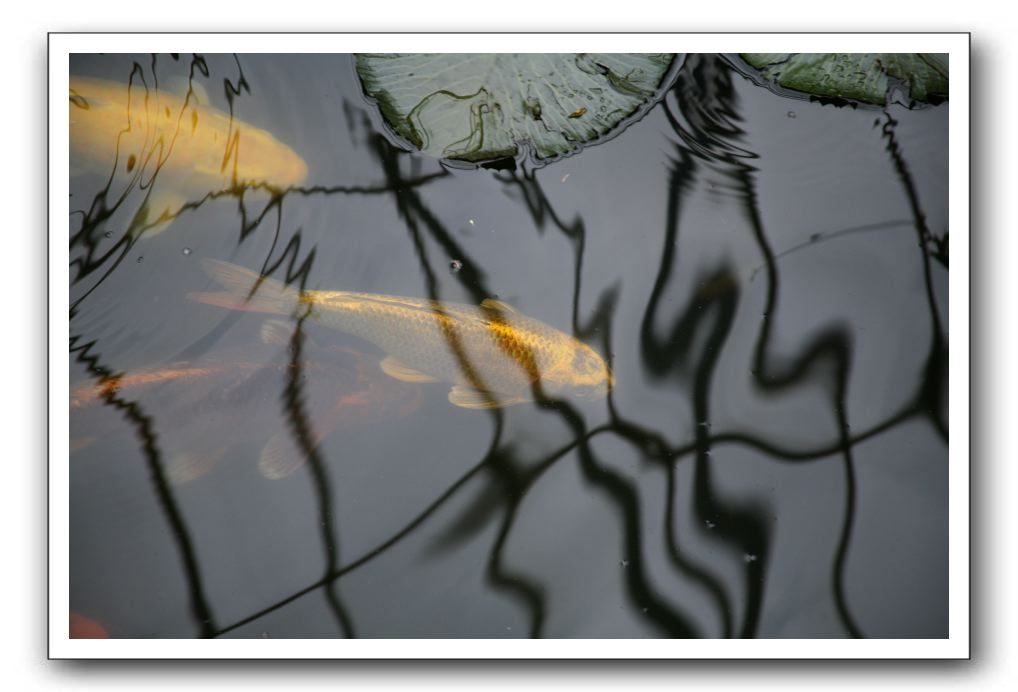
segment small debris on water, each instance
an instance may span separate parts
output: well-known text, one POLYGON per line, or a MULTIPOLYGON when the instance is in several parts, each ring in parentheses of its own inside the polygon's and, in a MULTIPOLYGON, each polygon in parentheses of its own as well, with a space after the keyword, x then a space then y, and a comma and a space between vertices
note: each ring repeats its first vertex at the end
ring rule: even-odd
POLYGON ((455 273, 461 270, 463 265, 462 261, 456 259, 452 259, 450 263, 450 270, 455 273))
POLYGON ((143 256, 139 256, 136 261, 138 262, 136 263, 142 263, 144 259, 144 257, 143 256))
POLYGON ((788 111, 787 114, 786 114, 788 118, 795 119, 797 116, 795 112, 793 111, 788 111))
POLYGON ((181 252, 184 256, 188 256, 192 254, 192 249, 189 247, 184 247, 181 252))
POLYGON ((104 233, 104 237, 109 238, 111 238, 113 234, 112 233, 111 231, 108 231, 104 233))
POLYGON ((749 563, 755 562, 757 560, 757 556, 754 554, 748 554, 748 553, 743 556, 744 561, 748 564, 749 563))
POLYGON ((471 226, 475 225, 475 220, 473 219, 469 219, 469 223, 471 226))
POLYGON ((705 523, 706 527, 710 530, 714 528, 717 525, 709 520, 706 520, 705 523))
POLYGON ((624 559, 620 563, 623 568, 627 568, 629 565, 629 561, 624 559))
POLYGON ((567 181, 571 174, 569 173, 565 173, 567 174, 563 175, 560 181, 561 183, 565 183, 567 181))

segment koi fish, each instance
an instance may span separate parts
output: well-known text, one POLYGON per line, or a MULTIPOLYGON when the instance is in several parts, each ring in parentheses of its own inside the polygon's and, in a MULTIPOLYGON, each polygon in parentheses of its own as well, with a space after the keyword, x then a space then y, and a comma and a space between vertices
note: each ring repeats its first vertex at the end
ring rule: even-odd
POLYGON ((592 399, 604 397, 614 384, 612 372, 599 354, 580 340, 540 321, 524 315, 506 303, 488 298, 477 306, 415 298, 337 291, 302 291, 227 262, 203 260, 203 267, 227 291, 190 293, 189 299, 223 308, 275 314, 307 314, 307 319, 369 340, 387 353, 380 366, 390 377, 409 382, 445 382, 452 385, 448 398, 455 406, 471 409, 491 409, 532 401, 537 390, 546 394, 592 399))
MULTIPOLYGON (((234 352, 216 352, 196 364, 144 369, 73 388, 70 397, 72 454, 109 437, 98 433, 110 426, 95 415, 112 410, 100 404, 114 399, 137 403, 145 415, 151 416, 163 456, 167 480, 180 486, 213 472, 233 444, 259 444, 269 437, 257 459, 259 474, 274 481, 289 476, 303 466, 307 457, 295 442, 279 398, 295 366, 283 357, 259 363, 234 352), (237 441, 230 440, 230 431, 236 431, 237 441)), ((336 431, 409 415, 422 404, 421 387, 389 379, 380 372, 377 357, 342 348, 309 343, 305 350, 307 358, 299 365, 311 446, 316 447, 336 431)), ((268 321, 262 327, 262 342, 275 345, 287 344, 293 328, 280 322, 268 321)))
POLYGON ((161 89, 151 89, 141 83, 127 84, 72 75, 69 86, 70 118, 70 162, 72 171, 94 171, 104 176, 125 173, 142 188, 148 189, 143 215, 147 231, 154 233, 165 229, 188 201, 196 201, 211 192, 257 186, 281 189, 301 184, 309 172, 302 158, 267 132, 208 105, 204 90, 193 82, 186 97, 161 89))

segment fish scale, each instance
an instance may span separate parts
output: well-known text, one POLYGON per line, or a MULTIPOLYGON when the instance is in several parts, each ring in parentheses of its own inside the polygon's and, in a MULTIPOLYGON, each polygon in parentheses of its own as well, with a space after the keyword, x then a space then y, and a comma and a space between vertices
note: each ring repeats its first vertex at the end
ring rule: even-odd
POLYGON ((370 341, 406 365, 442 380, 500 393, 522 393, 541 375, 569 355, 557 342, 551 328, 537 321, 514 314, 497 314, 490 308, 403 298, 397 302, 380 302, 372 294, 336 293, 325 297, 315 297, 331 309, 312 313, 312 318, 370 341))

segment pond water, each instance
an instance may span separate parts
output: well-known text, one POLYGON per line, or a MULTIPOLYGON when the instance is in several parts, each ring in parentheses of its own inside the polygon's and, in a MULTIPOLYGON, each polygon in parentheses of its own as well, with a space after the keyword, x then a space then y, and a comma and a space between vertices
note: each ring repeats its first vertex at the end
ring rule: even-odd
MULTIPOLYGON (((778 95, 743 76, 726 56, 688 55, 661 101, 619 135, 544 166, 463 169, 399 147, 360 88, 351 55, 72 55, 71 76, 182 94, 193 85, 203 125, 217 112, 234 131, 271 133, 261 165, 270 184, 239 192, 199 166, 178 165, 183 149, 162 163, 123 156, 114 169, 84 149, 72 153, 70 237, 71 418, 70 603, 80 637, 946 637, 948 633, 947 260, 948 107, 842 107, 778 95), (377 343, 298 315, 227 309, 195 295, 223 290, 209 275, 210 260, 226 262, 306 289, 361 292, 472 304, 494 298, 587 344, 611 364, 615 384, 607 398, 549 400, 483 410, 452 405, 448 383, 399 381, 383 372, 377 343)), ((126 153, 139 133, 115 126, 126 153)))

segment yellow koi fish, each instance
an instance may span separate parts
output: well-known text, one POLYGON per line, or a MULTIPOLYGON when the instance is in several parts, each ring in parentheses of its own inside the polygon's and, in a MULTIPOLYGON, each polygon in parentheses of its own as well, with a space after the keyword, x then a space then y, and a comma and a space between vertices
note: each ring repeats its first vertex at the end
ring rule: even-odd
POLYGON ((192 89, 190 96, 183 96, 136 82, 132 85, 90 78, 71 76, 70 81, 70 163, 72 171, 94 172, 106 176, 127 176, 146 190, 151 185, 146 205, 152 233, 164 229, 188 201, 195 201, 212 192, 260 185, 282 190, 305 181, 308 171, 302 158, 271 134, 201 102, 209 100, 202 89, 192 89))
POLYGON ((223 308, 277 314, 301 315, 306 311, 308 319, 373 342, 388 355, 380 362, 383 371, 396 379, 413 382, 446 382, 453 385, 448 398, 456 406, 473 409, 496 408, 534 400, 535 384, 546 395, 560 395, 590 399, 604 397, 613 385, 613 375, 600 355, 581 341, 538 320, 527 317, 508 304, 488 298, 478 306, 387 295, 334 291, 302 291, 229 263, 205 259, 204 268, 226 291, 189 294, 190 299, 223 308))

